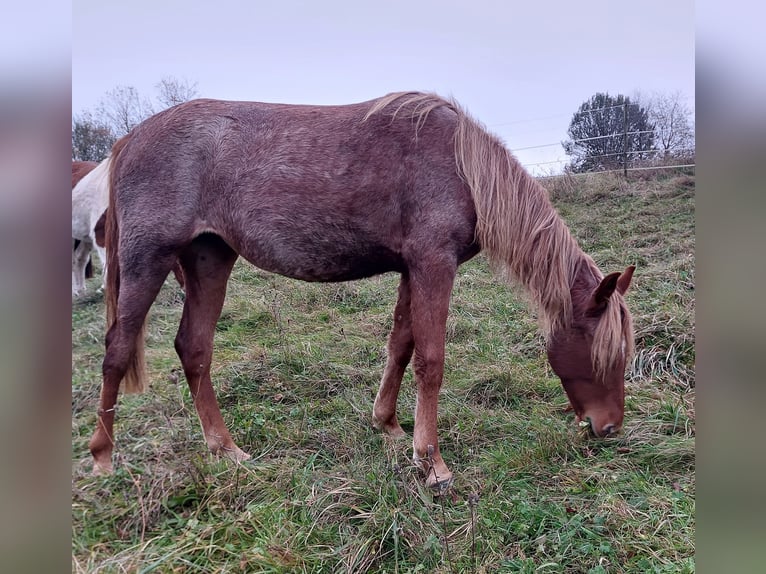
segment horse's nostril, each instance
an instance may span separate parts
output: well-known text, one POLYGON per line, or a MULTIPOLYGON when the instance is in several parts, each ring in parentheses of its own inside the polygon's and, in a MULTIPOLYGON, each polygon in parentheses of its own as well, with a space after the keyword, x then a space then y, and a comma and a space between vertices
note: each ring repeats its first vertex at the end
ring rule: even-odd
POLYGON ((605 426, 604 426, 602 430, 602 435, 604 436, 608 436, 613 434, 617 432, 617 427, 613 424, 609 424, 605 426))

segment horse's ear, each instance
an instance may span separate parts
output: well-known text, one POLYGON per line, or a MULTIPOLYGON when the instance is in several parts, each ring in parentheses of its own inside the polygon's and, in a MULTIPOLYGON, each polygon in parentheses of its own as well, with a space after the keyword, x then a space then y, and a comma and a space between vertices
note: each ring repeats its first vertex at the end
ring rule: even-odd
POLYGON ((617 289, 620 294, 624 295, 627 291, 630 285, 631 280, 635 269, 635 265, 629 265, 626 269, 619 277, 617 281, 617 289))
POLYGON ((623 296, 628 289, 635 269, 631 264, 623 273, 615 272, 604 277, 599 285, 593 292, 588 307, 589 314, 598 314, 604 310, 607 301, 616 290, 623 296))
POLYGON ((590 313, 602 311, 607 301, 617 288, 618 282, 621 275, 618 271, 605 276, 597 288, 593 292, 589 306, 590 313))

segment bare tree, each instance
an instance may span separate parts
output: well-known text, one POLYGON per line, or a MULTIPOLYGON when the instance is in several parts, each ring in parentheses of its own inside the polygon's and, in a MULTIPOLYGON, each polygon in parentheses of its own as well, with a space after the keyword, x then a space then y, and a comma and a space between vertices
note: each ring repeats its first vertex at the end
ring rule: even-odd
POLYGON ((108 155, 116 139, 110 127, 93 118, 91 114, 87 112, 73 117, 72 122, 72 159, 80 161, 101 161, 108 155))
POLYGON ((155 112, 151 104, 147 99, 141 97, 134 86, 118 86, 105 95, 97 109, 97 116, 101 121, 109 126, 116 135, 121 136, 126 134, 136 125, 155 112))
POLYGON ((155 85, 157 92, 157 100, 160 105, 161 109, 169 107, 191 100, 198 96, 197 85, 195 81, 192 85, 187 79, 179 80, 172 76, 164 76, 160 82, 155 85))
POLYGON ((107 155, 114 141, 127 133, 145 119, 159 111, 197 97, 197 82, 191 83, 187 79, 179 80, 172 76, 166 76, 154 86, 157 91, 154 104, 150 99, 141 96, 134 86, 118 86, 107 92, 102 98, 94 113, 86 110, 72 119, 72 159, 89 159, 100 160, 107 155))
POLYGON ((655 93, 649 98, 642 97, 642 103, 647 109, 655 131, 655 142, 664 157, 682 157, 694 154, 695 142, 694 115, 681 91, 677 91, 669 94, 655 93))

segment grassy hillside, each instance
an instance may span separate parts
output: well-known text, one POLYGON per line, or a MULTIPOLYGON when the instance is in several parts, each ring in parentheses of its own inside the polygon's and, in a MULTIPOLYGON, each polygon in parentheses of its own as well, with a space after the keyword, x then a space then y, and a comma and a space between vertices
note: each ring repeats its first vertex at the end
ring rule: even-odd
MULTIPOLYGON (((382 367, 399 276, 390 275, 346 284, 304 284, 265 273, 238 261, 216 334, 213 379, 224 416, 237 444, 254 456, 248 465, 236 466, 208 454, 173 345, 182 305, 182 292, 168 281, 152 310, 147 346, 152 383, 149 394, 120 397, 116 422, 115 474, 109 477, 92 477, 87 443, 96 423, 104 329, 103 297, 94 294, 72 304, 72 570, 79 572, 610 572, 694 572, 694 177, 670 174, 627 182, 610 175, 546 181, 555 204, 582 246, 606 273, 638 265, 629 297, 637 334, 637 355, 627 385, 625 429, 618 438, 594 440, 575 427, 562 387, 549 368, 535 322, 520 293, 494 279, 481 256, 460 268, 449 317, 445 384, 441 393, 439 428, 442 453, 458 479, 450 496, 433 499, 410 461, 411 441, 393 441, 371 429, 370 414, 382 367)), ((411 434, 415 394, 409 370, 399 400, 400 421, 411 434)), ((89 281, 91 294, 101 279, 89 281)))

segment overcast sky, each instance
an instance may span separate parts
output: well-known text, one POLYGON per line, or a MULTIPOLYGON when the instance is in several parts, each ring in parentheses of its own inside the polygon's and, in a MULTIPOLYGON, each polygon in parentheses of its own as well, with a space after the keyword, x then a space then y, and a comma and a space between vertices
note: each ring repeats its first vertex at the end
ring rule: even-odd
POLYGON ((530 170, 537 173, 560 166, 555 163, 534 165, 567 158, 560 146, 518 149, 560 142, 577 107, 598 91, 623 95, 682 92, 694 108, 694 3, 689 0, 627 2, 604 0, 518 2, 509 0, 263 0, 220 0, 213 2, 142 0, 109 3, 102 0, 73 0, 72 37, 72 113, 95 109, 106 92, 120 85, 136 87, 142 96, 155 96, 155 84, 168 75, 194 83, 203 97, 281 102, 331 104, 364 101, 397 90, 427 90, 454 97, 493 132, 500 136, 530 170))

